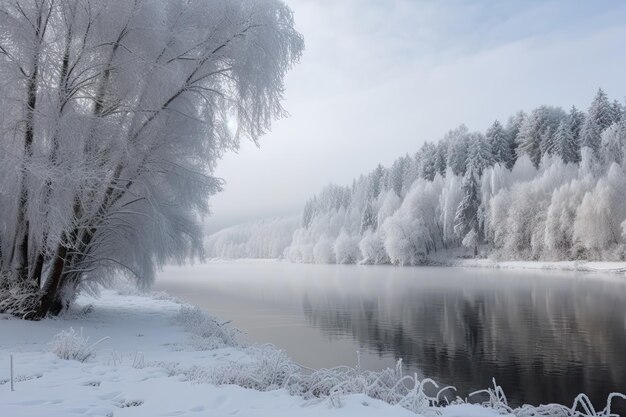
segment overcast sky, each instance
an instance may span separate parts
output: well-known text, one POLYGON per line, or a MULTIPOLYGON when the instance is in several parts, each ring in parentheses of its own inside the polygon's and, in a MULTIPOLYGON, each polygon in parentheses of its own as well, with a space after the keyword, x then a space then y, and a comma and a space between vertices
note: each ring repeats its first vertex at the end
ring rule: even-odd
POLYGON ((285 106, 291 116, 275 123, 273 131, 261 139, 260 148, 244 142, 239 153, 227 155, 219 164, 216 174, 227 181, 226 190, 211 200, 213 216, 206 221, 210 230, 261 217, 299 212, 307 199, 328 183, 349 184, 354 177, 371 170, 379 163, 388 166, 399 156, 417 151, 424 141, 436 141, 452 128, 464 122, 470 129, 484 131, 495 118, 505 121, 515 111, 546 104, 586 108, 600 86, 613 98, 623 100, 626 95, 626 1, 534 1, 348 0, 285 0, 295 12, 296 26, 305 37, 306 49, 302 61, 287 77, 285 106))

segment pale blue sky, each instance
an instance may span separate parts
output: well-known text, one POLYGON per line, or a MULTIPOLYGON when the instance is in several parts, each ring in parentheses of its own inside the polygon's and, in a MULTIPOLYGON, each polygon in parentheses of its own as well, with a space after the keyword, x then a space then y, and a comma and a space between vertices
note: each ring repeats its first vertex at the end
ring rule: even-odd
POLYGON ((260 150, 250 143, 244 143, 239 153, 227 155, 217 168, 217 175, 227 180, 226 190, 212 199, 214 216, 208 220, 209 230, 254 218, 299 211, 306 199, 330 182, 349 184, 353 178, 374 168, 378 163, 389 164, 400 155, 415 152, 424 141, 436 141, 448 130, 464 122, 470 129, 483 130, 496 118, 503 120, 519 109, 527 110, 541 104, 586 107, 600 85, 613 98, 623 100, 626 95, 626 1, 532 1, 336 0, 286 0, 295 13, 297 27, 304 34, 307 47, 301 63, 288 75, 285 106, 292 116, 276 123, 272 132, 262 138, 260 150))

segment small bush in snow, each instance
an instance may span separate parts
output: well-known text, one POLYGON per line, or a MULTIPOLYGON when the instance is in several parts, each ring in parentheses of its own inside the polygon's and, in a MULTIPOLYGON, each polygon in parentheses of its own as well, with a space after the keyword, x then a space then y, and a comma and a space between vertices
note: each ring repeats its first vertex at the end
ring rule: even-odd
POLYGON ((291 360, 283 350, 276 349, 272 344, 249 347, 245 351, 252 357, 250 361, 231 362, 226 365, 220 366, 205 373, 199 372, 194 379, 204 382, 209 382, 218 385, 227 385, 232 384, 260 391, 268 391, 283 388, 291 377, 300 371, 300 367, 291 360))
POLYGON ((0 270, 0 313, 8 313, 19 317, 26 318, 32 315, 36 311, 38 300, 38 289, 32 286, 16 283, 8 273, 4 273, 0 270))
POLYGON ((54 336, 53 340, 51 343, 51 351, 61 359, 68 360, 76 360, 80 362, 84 362, 94 355, 95 351, 95 346, 108 338, 104 338, 93 344, 89 344, 89 338, 82 335, 82 327, 79 334, 72 327, 67 331, 62 331, 54 336))
POLYGON ((197 348, 201 350, 208 350, 230 346, 237 346, 236 336, 239 331, 228 325, 228 322, 221 323, 216 319, 197 307, 182 306, 176 318, 176 322, 182 326, 187 331, 191 333, 196 337, 193 344, 197 348))

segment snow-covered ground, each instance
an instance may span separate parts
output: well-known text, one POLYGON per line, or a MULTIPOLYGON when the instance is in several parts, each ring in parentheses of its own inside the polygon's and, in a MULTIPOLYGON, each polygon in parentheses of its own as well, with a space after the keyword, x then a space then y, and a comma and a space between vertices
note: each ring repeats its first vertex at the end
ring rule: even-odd
POLYGON ((452 266, 469 267, 481 267, 511 269, 531 269, 554 270, 597 272, 602 272, 621 273, 626 272, 626 262, 611 262, 589 261, 497 261, 490 259, 457 259, 446 262, 442 264, 448 264, 452 266))
MULTIPOLYGON (((143 416, 320 416, 416 416, 410 410, 359 394, 354 394, 323 398, 306 398, 300 395, 291 395, 287 389, 272 386, 264 391, 244 388, 227 382, 237 382, 243 385, 266 384, 267 368, 278 374, 276 367, 293 371, 293 363, 283 354, 272 347, 245 347, 231 342, 232 332, 226 327, 206 322, 206 314, 165 297, 153 296, 121 295, 112 291, 104 291, 100 298, 80 297, 75 312, 62 318, 31 322, 0 315, 0 416, 143 416), (53 352, 55 335, 72 328, 87 338, 95 353, 84 362, 61 359, 53 352), (11 393, 9 378, 10 353, 14 356, 15 391, 11 393)), ((445 416, 496 416, 496 411, 473 405, 457 405, 438 410, 445 416)))
POLYGON ((460 267, 492 268, 511 269, 548 270, 616 273, 626 273, 626 261, 610 262, 612 261, 590 261, 586 260, 566 261, 529 261, 507 260, 498 260, 492 256, 484 256, 489 251, 481 249, 482 257, 476 258, 472 257, 472 251, 464 248, 453 248, 455 249, 441 250, 428 256, 428 263, 434 265, 460 267))

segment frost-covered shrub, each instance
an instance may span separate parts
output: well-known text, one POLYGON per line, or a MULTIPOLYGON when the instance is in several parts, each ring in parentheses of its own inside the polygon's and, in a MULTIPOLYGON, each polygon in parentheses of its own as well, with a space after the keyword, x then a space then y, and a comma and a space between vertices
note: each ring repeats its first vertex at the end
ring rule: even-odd
POLYGON ((259 346, 252 346, 242 350, 249 357, 230 362, 221 362, 214 368, 195 367, 185 370, 176 365, 171 368, 170 375, 181 374, 189 381, 219 385, 235 385, 260 391, 267 391, 285 389, 291 394, 315 401, 323 400, 333 407, 341 406, 343 397, 358 394, 363 394, 392 405, 397 405, 417 414, 425 416, 438 416, 446 413, 441 408, 450 405, 482 402, 481 406, 504 415, 519 417, 611 417, 611 402, 616 399, 626 399, 622 394, 611 394, 604 409, 596 412, 586 395, 579 395, 571 408, 564 405, 555 404, 536 406, 526 405, 516 408, 510 407, 503 391, 495 382, 493 387, 470 394, 467 400, 459 398, 453 387, 441 387, 431 379, 418 379, 417 375, 404 375, 402 361, 398 361, 395 368, 378 371, 363 370, 359 365, 355 367, 341 366, 335 368, 314 370, 303 367, 294 362, 282 351, 269 344, 259 346))
POLYGON ((286 388, 293 394, 301 395, 306 399, 321 398, 328 399, 331 405, 341 405, 341 397, 357 394, 363 394, 393 405, 398 405, 420 415, 438 415, 437 406, 445 402, 443 394, 450 390, 450 388, 439 389, 438 385, 431 379, 418 380, 417 375, 407 376, 403 375, 402 366, 402 361, 398 361, 394 370, 390 368, 380 371, 370 371, 344 366, 327 369, 321 369, 307 374, 299 373, 290 378, 286 388), (434 389, 435 395, 429 395, 424 390, 429 387, 434 389))
POLYGON ((247 347, 244 352, 250 356, 250 360, 232 362, 207 370, 198 368, 191 371, 190 376, 192 380, 222 385, 234 384, 242 387, 262 391, 270 391, 285 387, 289 378, 300 371, 300 367, 291 360, 283 350, 276 349, 273 345, 267 345, 247 347))
POLYGON ((83 363, 95 354, 95 346, 103 341, 108 339, 108 337, 101 339, 95 343, 91 344, 89 342, 89 337, 84 337, 82 327, 79 334, 72 327, 67 331, 62 331, 55 335, 51 343, 51 350, 58 358, 66 360, 75 360, 83 363))
POLYGON ((344 264, 353 264, 357 262, 359 257, 358 238, 351 236, 344 230, 342 230, 334 244, 334 252, 337 263, 344 264))
POLYGON ((335 254, 333 249, 334 239, 330 238, 323 234, 313 248, 313 259, 315 263, 330 264, 335 263, 335 254))
POLYGON ((381 194, 382 200, 377 216, 377 223, 378 227, 382 226, 385 220, 396 212, 400 206, 402 201, 394 191, 395 190, 389 190, 386 194, 381 194))
POLYGON ((18 283, 10 277, 8 273, 0 271, 0 311, 22 317, 28 317, 36 311, 38 305, 39 299, 38 289, 32 285, 18 283))
POLYGON ((626 193, 626 177, 621 167, 614 163, 610 168, 606 176, 598 181, 594 189, 590 192, 586 193, 576 212, 576 220, 574 224, 574 239, 580 242, 587 250, 598 252, 603 251, 622 242, 621 225, 626 217, 626 203, 624 197, 626 193))
POLYGON ((546 248, 553 257, 558 259, 569 256, 571 250, 574 244, 574 224, 576 217, 576 212, 582 201, 585 194, 589 188, 588 182, 583 180, 575 180, 562 186, 553 192, 546 216, 545 233, 545 242, 546 248))
POLYGON ((384 244, 379 234, 368 230, 365 234, 363 238, 359 243, 359 248, 361 252, 362 263, 367 264, 384 264, 389 263, 389 258, 385 250, 384 244))
POLYGON ((183 305, 175 319, 178 324, 182 325, 185 330, 191 333, 195 337, 193 341, 194 347, 203 350, 208 350, 230 346, 237 346, 238 344, 236 337, 239 331, 231 327, 228 322, 221 323, 215 318, 197 307, 187 306, 183 305))

